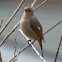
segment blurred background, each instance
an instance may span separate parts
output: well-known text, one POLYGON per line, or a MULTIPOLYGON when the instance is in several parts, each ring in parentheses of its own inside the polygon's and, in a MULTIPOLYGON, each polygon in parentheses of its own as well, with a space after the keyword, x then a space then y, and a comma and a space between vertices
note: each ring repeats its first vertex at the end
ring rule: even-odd
MULTIPOLYGON (((38 19, 43 27, 43 31, 46 32, 46 30, 53 26, 53 25, 62 20, 62 0, 48 0, 48 1, 34 12, 35 15, 38 19)), ((62 34, 62 24, 59 25, 49 32, 44 36, 46 43, 43 42, 44 60, 45 58, 46 62, 54 62, 54 60, 56 53, 60 40, 60 38, 62 34)), ((14 56, 14 52, 15 38, 16 38, 17 45, 16 46, 17 48, 16 49, 18 53, 18 49, 21 44, 21 47, 23 47, 27 44, 27 40, 23 37, 24 36, 20 34, 18 30, 19 30, 20 26, 18 26, 18 27, 13 34, 12 33, 6 41, 7 42, 3 44, 0 48, 1 53, 3 62, 7 62, 14 56)), ((1 29, 5 24, 13 13, 19 4, 21 0, 0 0, 0 23, 2 18, 3 19, 3 23, 0 29, 1 31, 1 29)), ((13 19, 8 26, 0 36, 0 43, 4 38, 12 29, 20 20, 23 14, 24 8, 26 6, 31 6, 31 3, 34 1, 32 0, 26 0, 25 2, 20 9, 16 15, 13 19)), ((28 47, 27 49, 22 52, 19 56, 17 61, 15 62, 42 62, 41 60, 36 53, 31 47, 28 47)), ((62 62, 62 44, 61 46, 58 57, 57 62, 62 62)), ((34 44, 37 49, 40 53, 41 55, 41 51, 37 41, 34 43, 34 44)), ((43 1, 45 0, 37 0, 36 5, 35 3, 34 8, 38 5, 43 1)))

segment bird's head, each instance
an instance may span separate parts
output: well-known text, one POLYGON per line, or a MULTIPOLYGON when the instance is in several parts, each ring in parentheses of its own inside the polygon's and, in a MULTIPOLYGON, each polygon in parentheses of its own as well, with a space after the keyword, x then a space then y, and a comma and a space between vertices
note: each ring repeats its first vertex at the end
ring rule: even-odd
POLYGON ((24 8, 24 13, 27 15, 33 15, 33 8, 28 6, 24 8))

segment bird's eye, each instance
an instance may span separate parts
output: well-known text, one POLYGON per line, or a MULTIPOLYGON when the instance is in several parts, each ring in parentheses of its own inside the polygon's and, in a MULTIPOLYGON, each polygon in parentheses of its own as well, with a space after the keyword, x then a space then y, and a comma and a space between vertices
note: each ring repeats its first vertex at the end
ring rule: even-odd
POLYGON ((27 10, 26 10, 24 11, 29 11, 27 10))
POLYGON ((25 8, 26 13, 28 11, 31 13, 32 11, 31 10, 26 10, 25 8))
POLYGON ((31 10, 28 12, 33 12, 31 10))

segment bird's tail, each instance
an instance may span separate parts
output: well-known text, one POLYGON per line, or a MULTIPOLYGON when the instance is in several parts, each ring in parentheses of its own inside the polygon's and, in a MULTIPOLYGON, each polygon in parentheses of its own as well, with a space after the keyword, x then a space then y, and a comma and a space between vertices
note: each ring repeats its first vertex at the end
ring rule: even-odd
POLYGON ((38 42, 41 49, 41 54, 43 58, 43 52, 42 43, 42 39, 39 39, 38 42))

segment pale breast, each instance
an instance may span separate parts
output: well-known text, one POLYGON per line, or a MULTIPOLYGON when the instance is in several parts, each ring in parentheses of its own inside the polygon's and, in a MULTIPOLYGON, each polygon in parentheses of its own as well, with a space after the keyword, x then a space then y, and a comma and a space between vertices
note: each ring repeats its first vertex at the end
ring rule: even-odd
POLYGON ((28 19, 21 19, 20 24, 21 29, 26 36, 32 39, 38 38, 37 37, 36 33, 32 30, 30 26, 29 21, 28 19))

